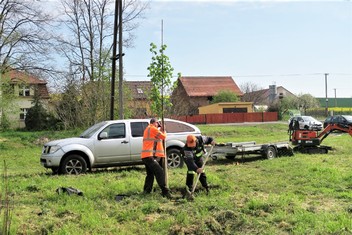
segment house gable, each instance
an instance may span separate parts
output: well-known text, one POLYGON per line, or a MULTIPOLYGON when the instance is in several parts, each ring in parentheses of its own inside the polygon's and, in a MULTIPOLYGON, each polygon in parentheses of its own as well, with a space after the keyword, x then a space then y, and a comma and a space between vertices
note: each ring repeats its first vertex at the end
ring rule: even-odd
POLYGON ((150 81, 125 81, 124 84, 128 87, 131 92, 131 95, 132 99, 147 100, 152 86, 150 81))
POLYGON ((147 117, 150 112, 150 107, 148 98, 152 87, 152 85, 150 81, 125 81, 124 84, 128 89, 130 93, 131 100, 129 101, 128 105, 131 110, 133 119, 134 118, 143 118, 147 117))
MULTIPOLYGON (((22 72, 14 70, 12 70, 2 75, 5 77, 9 78, 11 84, 19 86, 18 87, 18 89, 23 89, 23 93, 26 93, 25 89, 29 89, 29 94, 31 94, 27 96, 33 96, 35 88, 37 88, 37 90, 41 99, 49 99, 49 93, 47 87, 47 82, 39 79, 32 75, 22 72)), ((20 94, 21 90, 19 90, 20 94)))
POLYGON ((231 76, 184 76, 179 78, 177 82, 177 86, 174 90, 171 96, 171 100, 173 105, 173 111, 175 115, 191 115, 199 113, 198 108, 202 106, 209 105, 215 95, 216 95, 221 91, 232 91, 238 96, 242 96, 243 94, 237 85, 234 81, 231 76))
POLYGON ((270 84, 269 89, 264 89, 256 91, 245 93, 242 98, 242 101, 251 102, 252 102, 256 105, 270 105, 280 99, 286 97, 291 96, 295 96, 295 95, 285 88, 281 86, 276 87, 276 85, 271 85, 270 84))

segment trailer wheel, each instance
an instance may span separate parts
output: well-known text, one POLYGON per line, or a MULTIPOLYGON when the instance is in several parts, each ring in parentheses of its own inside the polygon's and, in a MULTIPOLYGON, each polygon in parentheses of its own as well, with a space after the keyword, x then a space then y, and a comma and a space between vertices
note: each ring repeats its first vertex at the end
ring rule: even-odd
POLYGON ((272 159, 277 157, 277 153, 276 149, 272 146, 270 146, 265 150, 264 157, 266 157, 268 159, 272 159))

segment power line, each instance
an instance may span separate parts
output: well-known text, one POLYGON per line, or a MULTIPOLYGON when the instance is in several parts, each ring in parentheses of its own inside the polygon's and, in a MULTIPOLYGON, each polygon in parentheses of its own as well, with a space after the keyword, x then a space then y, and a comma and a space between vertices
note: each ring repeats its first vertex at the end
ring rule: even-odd
MULTIPOLYGON (((230 76, 239 78, 244 77, 293 77, 312 76, 321 76, 325 74, 326 73, 311 73, 305 74, 301 73, 303 74, 260 74, 254 75, 256 74, 248 75, 230 75, 230 76)), ((328 73, 332 76, 352 76, 352 74, 342 73, 328 73)), ((147 75, 129 74, 125 74, 125 77, 142 77, 146 78, 148 77, 147 75)), ((210 75, 193 75, 196 76, 210 76, 210 75)), ((186 75, 189 76, 193 76, 191 75, 186 75)), ((174 76, 172 77, 176 77, 178 76, 174 76)))

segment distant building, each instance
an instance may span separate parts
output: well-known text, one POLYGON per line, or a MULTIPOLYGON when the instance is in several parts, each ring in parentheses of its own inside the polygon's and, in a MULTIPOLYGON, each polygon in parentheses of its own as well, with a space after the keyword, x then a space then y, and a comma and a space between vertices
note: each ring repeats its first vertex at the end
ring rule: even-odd
POLYGON ((221 103, 217 103, 199 107, 199 114, 207 114, 226 113, 242 113, 253 112, 253 103, 251 102, 219 102, 221 103))
POLYGON ((135 118, 145 118, 151 115, 150 112, 150 107, 148 99, 149 93, 151 90, 152 85, 150 81, 125 81, 124 84, 129 88, 130 92, 131 99, 127 105, 130 109, 132 113, 132 117, 135 118))
POLYGON ((264 89, 243 94, 242 99, 242 101, 251 102, 253 102, 255 106, 260 107, 267 107, 275 103, 281 99, 285 97, 292 96, 296 97, 295 95, 283 87, 282 86, 270 85, 268 89, 264 89))
POLYGON ((173 110, 174 114, 179 115, 191 115, 198 114, 198 108, 204 106, 209 105, 213 99, 213 97, 221 91, 230 91, 234 92, 237 96, 241 97, 242 93, 241 91, 231 76, 185 76, 179 78, 177 82, 177 86, 172 93, 171 98, 173 105, 173 110))
MULTIPOLYGON (((9 82, 11 88, 11 92, 13 92, 15 100, 13 100, 13 105, 11 111, 2 109, 0 111, 0 116, 6 113, 7 117, 11 120, 12 127, 17 128, 21 128, 25 127, 25 119, 28 111, 33 105, 32 103, 35 92, 38 92, 39 97, 43 105, 43 106, 47 106, 49 98, 49 93, 47 87, 47 82, 39 79, 34 76, 27 73, 22 72, 15 70, 10 71, 1 75, 1 82, 9 82)), ((1 95, 4 93, 0 93, 0 97, 1 95)))

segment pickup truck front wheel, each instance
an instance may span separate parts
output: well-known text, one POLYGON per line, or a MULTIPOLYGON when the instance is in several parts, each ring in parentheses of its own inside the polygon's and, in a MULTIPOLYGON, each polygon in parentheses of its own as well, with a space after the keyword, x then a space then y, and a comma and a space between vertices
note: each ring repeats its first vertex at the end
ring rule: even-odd
POLYGON ((167 155, 168 167, 171 168, 182 168, 184 163, 182 158, 180 150, 175 148, 167 151, 167 155))
POLYGON ((82 156, 75 154, 71 154, 73 155, 70 155, 64 159, 60 167, 60 173, 63 174, 76 174, 76 175, 84 173, 87 171, 87 164, 83 157, 80 157, 82 156))

